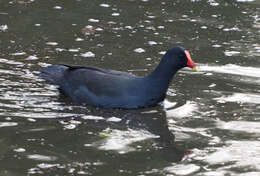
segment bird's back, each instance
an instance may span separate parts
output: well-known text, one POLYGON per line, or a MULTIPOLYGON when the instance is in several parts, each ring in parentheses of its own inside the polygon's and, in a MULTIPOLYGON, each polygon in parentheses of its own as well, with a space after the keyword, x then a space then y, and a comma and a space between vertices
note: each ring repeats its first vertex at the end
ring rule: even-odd
POLYGON ((63 66, 55 65, 44 68, 41 73, 41 77, 51 84, 58 85, 60 90, 66 95, 70 97, 74 100, 80 102, 86 103, 92 105, 106 107, 136 108, 139 106, 144 106, 145 102, 141 101, 142 91, 142 78, 125 72, 116 71, 112 70, 107 70, 93 67, 71 66, 63 66))

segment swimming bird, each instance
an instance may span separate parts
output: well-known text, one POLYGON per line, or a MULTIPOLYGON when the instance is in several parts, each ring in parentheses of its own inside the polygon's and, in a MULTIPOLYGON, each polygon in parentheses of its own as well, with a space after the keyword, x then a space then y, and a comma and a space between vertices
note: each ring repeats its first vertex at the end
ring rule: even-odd
POLYGON ((40 77, 47 81, 49 84, 57 85, 60 91, 66 96, 70 97, 73 101, 95 106, 106 108, 119 108, 128 109, 143 108, 157 105, 157 104, 165 99, 167 90, 173 77, 177 71, 185 67, 189 67, 196 70, 197 68, 188 51, 181 47, 174 47, 169 49, 162 58, 158 66, 151 73, 144 77, 136 76, 130 73, 87 66, 52 65, 44 68, 40 73, 40 77))

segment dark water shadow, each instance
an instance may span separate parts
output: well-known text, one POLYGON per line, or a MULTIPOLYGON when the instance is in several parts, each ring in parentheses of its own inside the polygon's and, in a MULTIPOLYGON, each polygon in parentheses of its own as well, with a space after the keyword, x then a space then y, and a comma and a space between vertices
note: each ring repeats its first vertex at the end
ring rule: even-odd
POLYGON ((59 101, 64 101, 66 106, 66 104, 71 106, 76 105, 77 109, 73 109, 73 113, 78 112, 75 114, 82 114, 77 117, 73 117, 78 120, 84 114, 88 116, 101 117, 106 120, 97 120, 93 122, 93 120, 83 119, 86 123, 83 125, 95 126, 101 131, 107 128, 114 129, 121 129, 123 130, 129 128, 136 130, 146 130, 152 134, 159 137, 154 139, 157 146, 157 152, 161 153, 164 159, 170 162, 176 162, 181 161, 187 152, 187 149, 185 149, 185 144, 181 143, 175 143, 175 136, 171 130, 170 132, 167 120, 166 113, 163 107, 159 105, 156 107, 141 109, 132 110, 118 109, 106 109, 84 105, 72 103, 70 99, 61 94, 59 97, 59 101), (115 117, 121 120, 118 122, 105 121, 110 118, 115 117))

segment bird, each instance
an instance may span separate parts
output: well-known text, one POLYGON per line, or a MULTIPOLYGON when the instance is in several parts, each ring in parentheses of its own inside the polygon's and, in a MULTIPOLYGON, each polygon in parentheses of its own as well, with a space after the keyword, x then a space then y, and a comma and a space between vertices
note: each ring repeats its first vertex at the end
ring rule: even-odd
POLYGON ((152 72, 145 76, 137 76, 133 74, 125 72, 113 70, 109 70, 95 67, 87 66, 54 65, 47 66, 40 71, 40 77, 46 81, 46 82, 57 86, 61 93, 68 97, 70 97, 71 101, 102 108, 109 108, 130 109, 145 108, 155 106, 157 105, 165 99, 168 88, 173 78, 177 71, 185 67, 189 67, 197 72, 198 70, 195 63, 191 58, 189 51, 179 46, 176 46, 169 49, 163 56, 159 64, 152 72))

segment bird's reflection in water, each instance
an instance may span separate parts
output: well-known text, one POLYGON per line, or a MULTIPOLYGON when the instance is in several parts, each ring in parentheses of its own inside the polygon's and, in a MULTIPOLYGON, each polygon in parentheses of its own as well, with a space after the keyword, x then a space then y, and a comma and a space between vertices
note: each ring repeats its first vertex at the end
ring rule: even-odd
MULTIPOLYGON (((181 161, 187 152, 183 144, 179 144, 175 143, 175 139, 174 132, 170 131, 168 125, 166 117, 166 113, 162 107, 158 106, 158 107, 146 109, 134 110, 109 109, 104 109, 94 108, 88 107, 88 112, 84 112, 88 116, 99 117, 103 117, 105 120, 99 120, 94 122, 88 122, 84 125, 94 125, 100 130, 104 130, 108 128, 111 130, 123 130, 132 129, 136 131, 143 131, 143 130, 147 131, 156 137, 153 138, 156 148, 157 152, 161 153, 162 156, 166 161, 175 162, 181 161), (115 117, 121 121, 117 122, 105 121, 110 118, 115 117)), ((120 145, 121 141, 123 143, 125 142, 118 140, 113 142, 120 145)), ((88 121, 87 117, 85 120, 88 121)), ((123 136, 122 140, 124 140, 123 136)))

